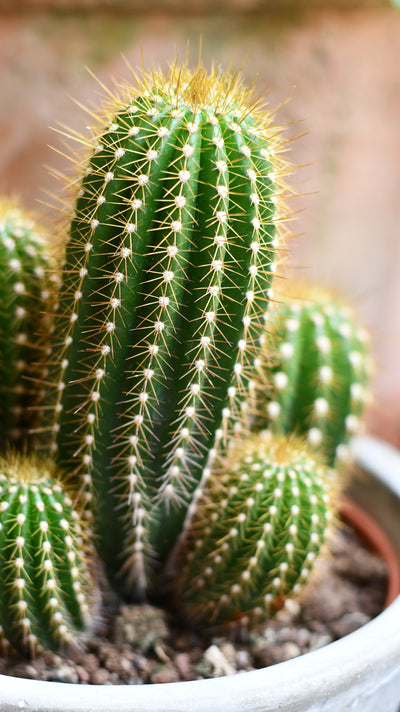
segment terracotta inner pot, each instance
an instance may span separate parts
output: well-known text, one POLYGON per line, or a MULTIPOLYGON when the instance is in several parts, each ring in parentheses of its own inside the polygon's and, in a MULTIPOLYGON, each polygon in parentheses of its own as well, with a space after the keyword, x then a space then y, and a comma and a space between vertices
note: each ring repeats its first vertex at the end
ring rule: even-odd
POLYGON ((371 548, 383 558, 387 564, 388 570, 388 578, 387 593, 384 606, 385 609, 393 602, 400 592, 400 562, 395 550, 387 536, 379 526, 363 509, 347 498, 342 498, 339 507, 339 512, 341 517, 344 522, 352 525, 356 531, 358 531, 371 548))

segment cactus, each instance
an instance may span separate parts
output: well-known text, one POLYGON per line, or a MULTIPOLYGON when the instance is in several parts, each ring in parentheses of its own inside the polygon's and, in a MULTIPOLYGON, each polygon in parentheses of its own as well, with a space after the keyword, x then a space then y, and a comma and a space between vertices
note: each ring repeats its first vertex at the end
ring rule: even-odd
POLYGON ((371 370, 368 333, 359 324, 350 307, 327 290, 310 286, 296 284, 289 287, 270 314, 268 325, 269 332, 260 369, 261 378, 256 389, 259 400, 259 426, 268 428, 275 432, 306 434, 311 445, 321 448, 330 464, 334 463, 336 456, 343 460, 347 452, 346 442, 359 428, 363 409, 368 396, 368 382, 371 370))
POLYGON ((94 594, 85 554, 85 535, 71 501, 46 465, 14 455, 14 459, 0 462, 0 566, 2 574, 0 578, 0 630, 2 638, 23 653, 33 654, 44 648, 53 648, 77 638, 91 623, 90 603, 94 594))
POLYGON ((101 115, 93 139, 77 139, 90 144, 90 155, 85 169, 76 180, 79 192, 67 241, 64 270, 51 357, 48 396, 53 411, 46 425, 53 433, 53 449, 62 467, 73 473, 94 513, 98 546, 110 572, 118 582, 118 569, 127 573, 126 591, 143 596, 153 569, 164 560, 182 528, 187 509, 203 475, 218 452, 239 430, 254 361, 260 350, 276 249, 281 236, 283 180, 287 167, 281 156, 284 146, 280 128, 272 125, 272 116, 244 90, 240 76, 223 74, 214 69, 209 76, 201 66, 196 72, 174 64, 168 76, 154 72, 121 89, 101 115))
POLYGON ((214 627, 228 624, 232 627, 263 622, 281 607, 286 597, 292 593, 298 594, 309 578, 317 557, 325 545, 333 512, 332 485, 327 468, 320 463, 314 452, 303 441, 276 435, 269 441, 256 436, 232 453, 220 477, 211 476, 199 501, 192 522, 180 538, 175 555, 173 590, 173 603, 183 616, 198 625, 214 627))
POLYGON ((52 260, 47 254, 43 231, 35 223, 31 217, 20 209, 15 201, 0 200, 0 416, 0 450, 6 450, 10 445, 18 449, 33 448, 35 437, 28 429, 34 430, 40 416, 44 369, 38 366, 48 345, 49 323, 48 317, 42 315, 43 309, 48 309, 48 301, 52 285, 48 272, 52 260))

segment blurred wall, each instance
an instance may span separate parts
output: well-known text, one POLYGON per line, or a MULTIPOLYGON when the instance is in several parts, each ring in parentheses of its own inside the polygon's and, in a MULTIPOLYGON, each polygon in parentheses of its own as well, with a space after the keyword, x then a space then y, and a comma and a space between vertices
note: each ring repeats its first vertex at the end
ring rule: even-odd
POLYGON ((142 14, 164 11, 175 13, 183 12, 210 12, 214 14, 220 11, 249 13, 254 12, 276 11, 281 12, 296 9, 312 8, 319 9, 326 7, 340 7, 345 9, 357 7, 374 7, 385 4, 387 0, 18 0, 18 4, 13 0, 0 0, 0 10, 19 12, 34 9, 78 11, 108 9, 112 11, 126 12, 130 13, 135 12, 142 14))
POLYGON ((148 13, 100 11, 56 12, 54 2, 42 3, 52 10, 0 14, 0 192, 21 195, 26 205, 35 208, 47 220, 54 218, 50 209, 36 201, 48 202, 47 192, 55 193, 60 189, 45 167, 47 163, 59 170, 68 169, 68 158, 49 149, 50 143, 63 153, 61 138, 48 127, 64 124, 83 131, 88 118, 71 97, 89 106, 97 102, 98 85, 84 67, 89 66, 99 79, 111 85, 112 79, 129 77, 122 53, 133 67, 140 65, 142 51, 146 65, 159 64, 165 68, 176 52, 184 59, 188 39, 194 59, 201 34, 205 65, 213 59, 225 67, 232 59, 237 66, 247 57, 243 72, 250 82, 258 72, 257 89, 269 88, 269 101, 274 106, 289 97, 279 113, 280 121, 287 124, 287 138, 302 135, 290 144, 290 159, 302 167, 290 180, 300 195, 291 203, 296 215, 291 228, 302 235, 289 241, 295 273, 337 287, 355 301, 364 320, 371 330, 379 363, 375 384, 376 404, 370 415, 370 427, 391 441, 400 442, 400 16, 384 3, 370 1, 365 6, 350 10, 316 7, 300 1, 284 12, 234 12, 240 3, 215 5, 217 12, 182 15, 162 9, 148 13))

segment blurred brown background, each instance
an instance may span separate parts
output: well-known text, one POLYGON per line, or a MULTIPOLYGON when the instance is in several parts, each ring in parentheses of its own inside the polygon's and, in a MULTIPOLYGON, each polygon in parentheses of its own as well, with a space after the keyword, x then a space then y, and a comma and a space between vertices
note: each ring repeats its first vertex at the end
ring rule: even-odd
POLYGON ((292 227, 299 235, 290 244, 295 273, 336 287, 357 303, 361 316, 371 330, 378 363, 374 387, 376 403, 369 416, 369 429, 400 445, 400 15, 383 0, 366 0, 358 2, 309 0, 147 0, 82 0, 73 3, 66 0, 0 0, 0 193, 19 194, 27 207, 33 207, 47 220, 52 219, 51 211, 37 201, 47 199, 44 191, 57 192, 58 186, 45 165, 65 170, 69 161, 49 148, 49 144, 62 148, 59 137, 49 127, 62 123, 83 131, 88 119, 70 97, 88 105, 96 102, 97 85, 85 68, 87 65, 106 84, 129 75, 121 54, 135 67, 141 64, 142 50, 146 65, 158 64, 165 68, 176 52, 184 59, 188 39, 194 60, 201 35, 204 63, 228 64, 232 59, 237 66, 247 57, 243 73, 250 81, 258 72, 257 89, 269 86, 272 105, 290 96, 280 113, 280 121, 287 123, 287 137, 303 134, 291 144, 291 161, 304 166, 290 180, 301 195, 291 204, 297 215, 292 227))

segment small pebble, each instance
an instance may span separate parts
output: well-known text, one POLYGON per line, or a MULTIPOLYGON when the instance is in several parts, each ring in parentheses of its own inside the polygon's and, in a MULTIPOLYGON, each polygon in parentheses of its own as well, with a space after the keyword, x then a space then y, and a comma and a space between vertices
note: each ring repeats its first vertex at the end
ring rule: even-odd
POLYGON ((340 638, 353 632, 359 628, 367 623, 370 619, 367 615, 359 611, 357 611, 352 613, 346 614, 339 620, 333 623, 331 627, 335 637, 340 638))
POLYGON ((310 631, 305 628, 304 628, 295 629, 295 641, 300 648, 303 649, 309 644, 311 638, 311 634, 310 631))
POLYGON ((281 646, 282 654, 282 660, 288 660, 298 656, 301 654, 301 650, 299 646, 295 643, 291 641, 287 641, 281 646))
POLYGON ((49 669, 48 674, 47 680, 68 683, 75 683, 79 682, 79 676, 76 670, 73 666, 63 663, 56 668, 49 669))
POLYGON ((131 685, 140 685, 144 684, 144 681, 142 677, 141 677, 137 674, 135 674, 126 681, 126 684, 131 685))
POLYGON ((190 676, 191 666, 191 662, 189 653, 179 653, 175 656, 174 661, 175 665, 181 676, 182 680, 187 680, 191 679, 190 676))
POLYGON ((98 685, 106 684, 109 680, 110 675, 108 671, 104 668, 98 668, 97 670, 93 671, 90 677, 90 680, 91 684, 100 684, 98 685))
POLYGON ((159 683, 176 682, 180 680, 179 673, 175 667, 172 663, 169 663, 164 665, 156 667, 153 671, 150 677, 150 681, 153 683, 159 683))
POLYGON ((234 645, 230 642, 220 642, 218 646, 222 654, 228 662, 232 665, 234 665, 235 660, 236 656, 236 650, 234 645))
POLYGON ((204 653, 203 660, 206 666, 210 668, 211 677, 218 677, 220 676, 233 674, 237 671, 229 662, 220 648, 215 645, 211 645, 204 653))
POLYGON ((90 674, 99 668, 100 663, 98 657, 92 653, 88 653, 81 658, 80 664, 85 667, 85 668, 89 673, 90 674))
POLYGON ((312 637, 309 648, 310 652, 311 651, 319 649, 328 644, 332 642, 333 639, 331 635, 327 634, 319 634, 321 635, 316 634, 316 635, 312 637))
POLYGON ((243 669, 243 670, 250 669, 252 665, 251 660, 250 654, 248 650, 237 650, 235 656, 235 666, 238 670, 243 669))
POLYGON ((115 655, 108 658, 105 662, 105 667, 112 673, 116 673, 120 679, 129 678, 133 674, 134 668, 132 662, 121 656, 115 655))
POLYGON ((77 664, 76 668, 76 672, 79 678, 79 682, 83 684, 88 684, 90 680, 90 674, 88 670, 82 666, 77 664))

